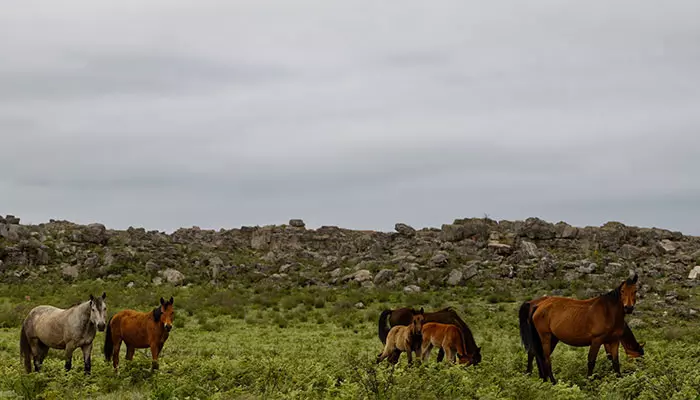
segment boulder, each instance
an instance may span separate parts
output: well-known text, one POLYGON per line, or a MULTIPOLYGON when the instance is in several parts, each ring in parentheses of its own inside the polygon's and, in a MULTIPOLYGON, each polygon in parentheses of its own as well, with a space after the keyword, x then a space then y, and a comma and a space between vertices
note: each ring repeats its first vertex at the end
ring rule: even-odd
POLYGON ((289 222, 289 226, 291 226, 297 228, 305 228, 305 222, 301 219, 291 219, 289 222))
POLYGON ((63 266, 61 271, 64 278, 77 279, 79 275, 79 271, 76 265, 66 265, 64 266, 63 266))
POLYGON ((584 274, 591 274, 595 272, 597 268, 598 267, 596 263, 585 263, 587 264, 581 266, 577 269, 579 273, 584 274))
POLYGON ((168 268, 160 273, 163 278, 169 283, 176 285, 182 284, 185 278, 184 274, 177 270, 172 268, 168 268))
POLYGON ((79 235, 80 239, 79 241, 84 242, 103 245, 107 244, 108 238, 106 227, 102 224, 98 223, 94 223, 88 225, 81 230, 79 235))
POLYGON ((374 284, 378 286, 386 283, 390 281, 394 276, 394 271, 390 269, 382 269, 375 275, 374 280, 374 284))
POLYGON ((412 227, 406 224, 402 223, 398 223, 396 224, 395 225, 395 231, 400 235, 406 237, 412 237, 416 235, 416 230, 412 227))
POLYGON ((464 276, 463 272, 457 269, 453 269, 449 274, 447 278, 447 284, 451 286, 457 286, 464 282, 463 281, 464 276))
POLYGON ((512 250, 511 246, 506 244, 501 243, 492 241, 488 243, 488 248, 494 251, 498 254, 505 255, 509 254, 513 251, 512 250))
POLYGON ((667 239, 665 239, 657 243, 657 250, 661 252, 663 254, 671 253, 675 253, 677 249, 677 245, 672 241, 667 239))
POLYGON ((162 284, 162 278, 160 277, 154 277, 152 280, 153 285, 158 286, 162 284))
POLYGON ((549 223, 538 218, 532 218, 532 217, 525 220, 521 227, 519 232, 518 232, 520 236, 525 236, 531 239, 538 240, 543 240, 552 239, 556 237, 556 230, 553 224, 549 223))
POLYGON ((523 253, 524 254, 528 257, 530 258, 534 258, 538 256, 537 251, 537 247, 534 243, 524 240, 523 239, 520 243, 520 248, 523 253))
POLYGON ((452 224, 443 224, 441 228, 441 240, 449 242, 457 242, 463 240, 465 236, 464 226, 460 225, 452 224))
POLYGON ((421 290, 420 286, 414 285, 408 285, 403 288, 404 293, 410 294, 411 293, 416 293, 421 292, 421 290))
POLYGON ((695 280, 699 278, 700 276, 700 264, 699 266, 695 266, 690 272, 688 276, 688 279, 695 280))
POLYGON ((431 258, 429 264, 433 267, 442 267, 448 264, 449 258, 448 254, 445 252, 438 252, 431 258))
POLYGON ((13 215, 6 215, 5 219, 5 223, 12 225, 19 225, 20 223, 20 218, 13 215))
POLYGON ((643 255, 643 251, 639 248, 635 246, 628 244, 624 244, 619 248, 618 254, 623 258, 630 260, 635 260, 643 255))

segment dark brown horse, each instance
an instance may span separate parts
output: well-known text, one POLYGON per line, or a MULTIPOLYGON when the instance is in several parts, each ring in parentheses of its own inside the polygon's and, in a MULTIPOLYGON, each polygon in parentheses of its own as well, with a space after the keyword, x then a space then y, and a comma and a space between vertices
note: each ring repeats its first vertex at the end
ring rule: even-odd
POLYGON ((531 307, 526 303, 521 306, 519 317, 521 322, 521 337, 526 348, 533 348, 542 380, 550 379, 552 383, 556 383, 551 366, 551 352, 559 341, 575 347, 589 346, 588 361, 588 376, 592 376, 600 346, 609 345, 614 372, 620 377, 620 370, 618 354, 620 342, 625 330, 625 314, 631 314, 636 303, 637 283, 638 277, 636 273, 609 293, 593 298, 582 300, 560 297, 550 297, 538 304, 531 307))
MULTIPOLYGON (((461 330, 467 354, 471 359, 474 366, 481 361, 481 348, 477 346, 472 333, 466 323, 462 320, 454 309, 450 307, 447 307, 437 311, 424 313, 425 323, 434 322, 456 325, 461 330)), ((409 325, 412 321, 412 316, 420 312, 412 308, 405 307, 393 310, 384 310, 379 317, 378 326, 378 335, 382 343, 386 343, 386 338, 390 328, 397 325, 409 325)), ((442 361, 444 357, 444 350, 441 348, 438 353, 438 362, 442 361)), ((390 361, 398 360, 398 355, 395 354, 391 356, 390 361)))
POLYGON ((107 361, 112 360, 114 369, 118 369, 120 345, 123 340, 127 348, 126 359, 132 361, 136 348, 150 348, 152 355, 152 369, 158 369, 158 358, 173 326, 173 296, 167 302, 161 297, 159 306, 150 312, 140 312, 128 309, 119 312, 112 317, 107 325, 104 349, 104 354, 107 361))
MULTIPOLYGON (((644 344, 638 343, 633 333, 625 321, 623 334, 621 338, 621 343, 628 357, 633 358, 643 357, 644 353, 644 344)), ((530 314, 531 307, 535 306, 549 299, 549 296, 543 296, 543 297, 525 302, 521 307, 520 314, 521 334, 527 331, 527 321, 530 314)), ((528 347, 524 338, 522 342, 528 353, 527 367, 526 371, 529 375, 532 371, 533 361, 535 357, 535 349, 531 346, 528 347)), ((604 346, 608 359, 613 360, 611 353, 613 344, 607 343, 604 346)), ((550 351, 554 351, 555 344, 550 351)))

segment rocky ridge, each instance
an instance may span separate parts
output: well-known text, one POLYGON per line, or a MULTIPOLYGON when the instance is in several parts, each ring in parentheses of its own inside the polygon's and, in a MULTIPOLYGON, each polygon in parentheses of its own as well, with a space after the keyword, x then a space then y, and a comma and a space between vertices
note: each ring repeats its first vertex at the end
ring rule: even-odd
POLYGON ((177 285, 208 283, 212 285, 266 282, 281 286, 301 285, 383 287, 412 292, 443 286, 461 286, 486 281, 519 279, 535 281, 582 282, 582 287, 606 287, 633 269, 648 283, 641 292, 654 291, 671 303, 678 299, 668 287, 693 288, 700 279, 700 238, 663 229, 631 227, 617 222, 609 222, 600 227, 577 227, 561 222, 554 224, 534 217, 521 221, 496 221, 486 218, 458 219, 439 228, 415 229, 407 224, 397 223, 394 232, 357 231, 331 226, 308 230, 301 219, 292 219, 287 225, 246 227, 238 229, 204 230, 196 227, 179 229, 171 234, 132 227, 126 230, 111 230, 101 224, 79 225, 66 221, 52 221, 37 225, 21 225, 19 218, 9 215, 0 219, 0 281, 11 282, 44 279, 51 281, 71 281, 79 279, 128 280, 131 285, 157 285, 167 282, 177 285))

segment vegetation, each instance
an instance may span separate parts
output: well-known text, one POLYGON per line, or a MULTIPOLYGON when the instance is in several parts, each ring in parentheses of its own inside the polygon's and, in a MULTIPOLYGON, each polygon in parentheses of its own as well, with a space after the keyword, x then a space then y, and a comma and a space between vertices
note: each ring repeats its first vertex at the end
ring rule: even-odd
MULTIPOLYGON (((522 282, 515 281, 498 288, 474 286, 411 294, 377 290, 304 288, 279 290, 267 286, 218 288, 209 286, 173 287, 125 288, 125 284, 86 282, 63 286, 31 284, 0 285, 0 398, 51 399, 93 398, 104 399, 227 399, 231 398, 300 399, 340 398, 345 399, 438 399, 451 398, 508 399, 700 399, 700 373, 696 368, 700 355, 700 333, 694 320, 641 307, 635 317, 645 325, 633 328, 638 341, 646 342, 644 359, 628 360, 621 349, 622 378, 616 378, 603 351, 599 353, 594 379, 586 379, 586 349, 559 345, 553 356, 554 372, 560 382, 554 386, 524 373, 527 356, 520 344, 516 312, 521 301, 539 295, 558 283, 544 283, 544 287, 524 287, 522 282), (157 306, 159 297, 175 297, 175 326, 160 358, 160 370, 151 372, 150 355, 144 350, 138 350, 133 362, 122 360, 118 376, 101 356, 105 333, 98 333, 93 351, 92 375, 84 378, 80 352, 75 352, 74 367, 68 374, 63 370, 62 351, 51 349, 41 374, 23 374, 19 358, 18 340, 21 321, 32 307, 39 304, 67 306, 106 289, 110 316, 123 308, 147 310, 157 306), (374 363, 382 347, 377 337, 377 321, 380 310, 404 305, 423 305, 427 310, 452 305, 471 327, 484 358, 477 367, 464 367, 435 362, 436 351, 428 364, 407 367, 405 354, 397 366, 374 363)), ((689 289, 683 294, 691 304, 697 296, 697 289, 689 289)))

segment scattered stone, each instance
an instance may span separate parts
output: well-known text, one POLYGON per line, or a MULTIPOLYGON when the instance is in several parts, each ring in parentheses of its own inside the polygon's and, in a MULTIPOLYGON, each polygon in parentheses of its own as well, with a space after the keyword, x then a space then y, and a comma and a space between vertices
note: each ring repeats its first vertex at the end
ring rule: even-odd
POLYGON ((353 279, 357 282, 361 283, 367 281, 371 281, 373 277, 372 276, 371 272, 368 270, 364 269, 358 271, 353 274, 353 279))
POLYGON ((342 274, 342 270, 341 268, 337 268, 335 269, 329 273, 329 274, 331 278, 337 278, 342 274))
POLYGON ((677 249, 677 245, 673 242, 671 240, 665 239, 658 243, 658 246, 660 250, 665 253, 674 253, 677 249))
POLYGON ((5 223, 12 225, 19 225, 20 223, 20 218, 13 215, 6 215, 5 219, 5 223))
POLYGON ((359 309, 363 309, 365 308, 365 304, 361 302, 359 302, 355 304, 355 308, 359 309))
POLYGON ((132 281, 128 283, 126 287, 129 288, 133 288, 135 285, 136 284, 132 281))
POLYGON ((583 274, 591 274, 595 272, 597 268, 598 267, 596 263, 589 263, 586 265, 580 266, 577 271, 583 274))
POLYGON ((148 260, 145 265, 145 269, 150 272, 156 272, 160 270, 161 269, 160 266, 151 260, 148 260))
POLYGON ((160 277, 155 277, 152 279, 152 283, 156 286, 158 286, 162 284, 162 278, 160 277))
POLYGON ((416 232, 414 228, 406 224, 402 223, 399 223, 395 224, 395 229, 397 233, 402 236, 408 237, 412 237, 416 235, 416 232))
POLYGON ((509 245, 493 241, 488 243, 488 248, 494 251, 498 254, 505 255, 510 254, 512 249, 510 245, 509 245))
POLYGON ((632 318, 634 319, 630 319, 627 323, 630 328, 633 329, 641 328, 646 325, 643 320, 636 318, 632 318))
POLYGON ((414 285, 409 285, 403 288, 404 293, 410 294, 411 293, 416 293, 421 292, 421 290, 420 286, 414 285))
POLYGON ((297 228, 305 228, 305 222, 301 219, 291 219, 289 222, 289 226, 291 226, 297 228))
POLYGON ((457 242, 463 240, 465 236, 465 231, 464 226, 460 225, 452 224, 443 224, 441 230, 442 240, 449 242, 457 242))

